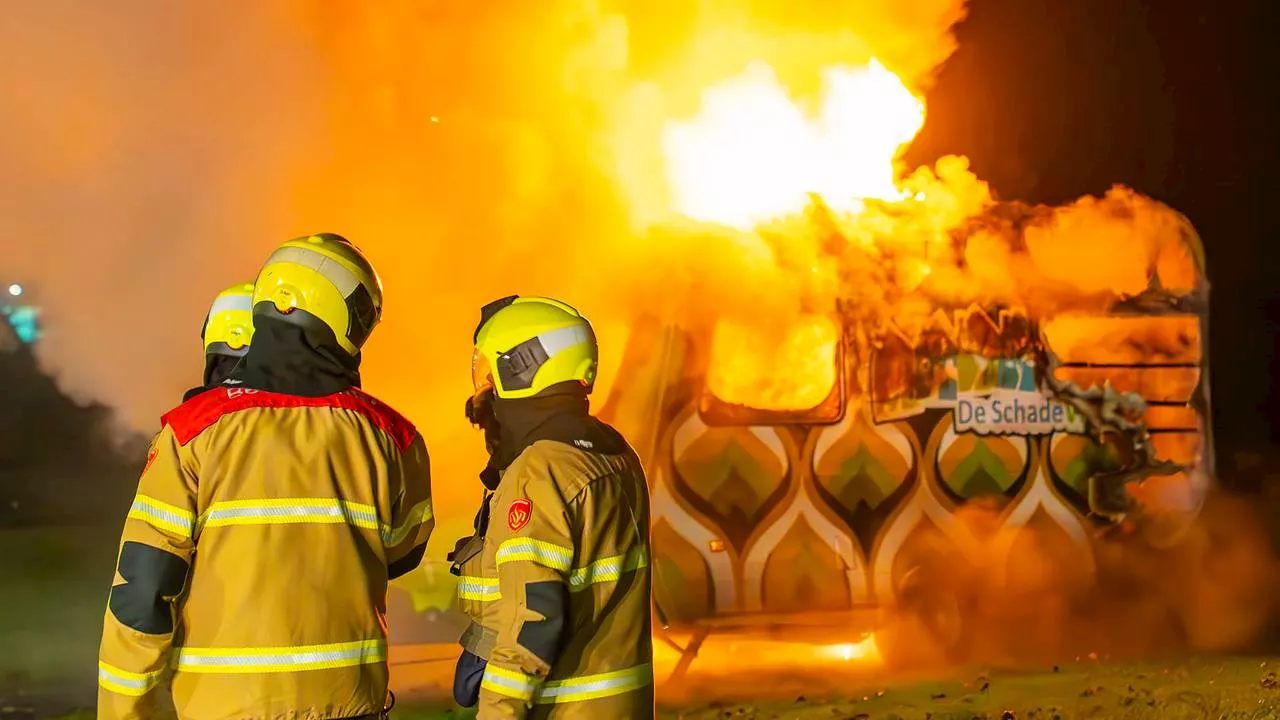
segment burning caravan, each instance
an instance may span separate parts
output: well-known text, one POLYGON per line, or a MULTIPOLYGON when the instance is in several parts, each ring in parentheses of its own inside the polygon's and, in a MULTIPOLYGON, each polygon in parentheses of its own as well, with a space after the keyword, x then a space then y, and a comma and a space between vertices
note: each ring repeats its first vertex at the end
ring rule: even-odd
POLYGON ((751 328, 718 322, 683 328, 656 318, 633 326, 618 377, 601 414, 635 441, 651 477, 655 605, 661 625, 690 640, 681 644, 660 636, 682 653, 675 676, 685 673, 708 634, 767 630, 804 641, 807 627, 817 642, 853 642, 875 628, 882 608, 904 608, 918 617, 943 648, 955 647, 963 635, 964 612, 946 590, 929 589, 929 574, 979 554, 998 568, 1015 554, 1021 529, 1053 524, 1071 549, 1061 562, 1093 574, 1095 542, 1125 512, 1150 542, 1173 542, 1198 510, 1213 463, 1207 387, 1207 292, 1201 242, 1186 222, 1179 257, 1153 261, 1146 292, 1034 317, 1015 307, 936 307, 923 323, 868 322, 847 306, 802 319, 787 337, 805 346, 803 353, 779 353, 779 365, 742 373, 751 328), (997 532, 973 533, 956 511, 968 501, 994 497, 1000 509, 997 532), (775 387, 789 380, 788 390, 750 393, 746 385, 775 387), (841 630, 858 635, 835 640, 841 630))

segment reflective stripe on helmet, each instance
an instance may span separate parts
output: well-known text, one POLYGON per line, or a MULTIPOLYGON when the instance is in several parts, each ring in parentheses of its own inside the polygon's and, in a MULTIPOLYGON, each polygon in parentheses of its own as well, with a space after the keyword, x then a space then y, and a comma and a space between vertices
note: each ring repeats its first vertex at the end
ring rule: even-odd
POLYGON ((563 350, 581 344, 591 342, 593 338, 585 325, 575 325, 541 333, 537 337, 549 357, 553 357, 563 350))
POLYGON ((315 271, 333 284, 343 298, 350 296, 360 284, 360 279, 343 264, 320 252, 304 247, 286 245, 275 250, 267 261, 267 265, 278 262, 294 263, 315 271))
POLYGON ((226 291, 215 299, 210 309, 210 315, 215 315, 219 313, 240 311, 247 312, 252 312, 252 285, 249 285, 247 291, 231 293, 226 291))

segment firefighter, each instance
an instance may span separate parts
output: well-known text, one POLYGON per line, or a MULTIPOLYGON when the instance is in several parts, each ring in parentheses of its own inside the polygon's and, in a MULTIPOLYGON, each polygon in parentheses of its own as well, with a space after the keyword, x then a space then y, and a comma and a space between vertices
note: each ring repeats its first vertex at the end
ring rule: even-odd
POLYGON ((463 706, 479 705, 478 718, 626 718, 654 718, 649 557, 649 514, 647 484, 638 456, 615 430, 590 415, 588 399, 597 373, 598 350, 591 324, 572 307, 548 298, 510 296, 485 306, 474 337, 473 376, 474 396, 467 406, 468 418, 485 429, 491 456, 482 478, 487 490, 473 537, 459 542, 453 557, 460 602, 472 621, 461 641, 464 649, 455 672, 454 697, 463 706))
POLYGON ((105 619, 99 659, 99 718, 146 718, 155 716, 168 683, 178 717, 205 720, 289 718, 376 718, 389 707, 386 623, 387 582, 419 566, 433 525, 427 451, 416 429, 395 411, 359 389, 360 350, 381 317, 382 287, 375 270, 359 251, 340 235, 320 234, 283 242, 263 265, 253 291, 254 342, 232 378, 167 413, 149 452, 125 525, 105 619))
POLYGON ((187 391, 183 398, 184 402, 206 390, 219 385, 229 376, 242 357, 246 354, 253 335, 252 311, 254 283, 239 283, 224 290, 216 296, 208 313, 201 334, 205 358, 205 365, 202 385, 187 391))

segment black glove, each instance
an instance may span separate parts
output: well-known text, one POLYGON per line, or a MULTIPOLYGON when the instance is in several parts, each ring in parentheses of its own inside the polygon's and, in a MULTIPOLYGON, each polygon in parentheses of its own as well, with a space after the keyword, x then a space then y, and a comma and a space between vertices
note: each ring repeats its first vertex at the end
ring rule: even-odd
POLYGON ((463 650, 456 665, 453 686, 453 696, 455 701, 459 706, 467 708, 476 706, 479 700, 480 688, 487 662, 483 659, 467 650, 463 650))

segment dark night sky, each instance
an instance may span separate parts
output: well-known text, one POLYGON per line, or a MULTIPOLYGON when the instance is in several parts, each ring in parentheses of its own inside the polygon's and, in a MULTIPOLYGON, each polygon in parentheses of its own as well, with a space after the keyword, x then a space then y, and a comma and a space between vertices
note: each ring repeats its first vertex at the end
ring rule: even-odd
POLYGON ((1002 197, 1058 204, 1121 182, 1183 211, 1197 228, 1206 246, 1211 287, 1212 398, 1220 459, 1242 447, 1259 448, 1280 435, 1280 395, 1270 379, 1280 373, 1276 319, 1280 317, 1280 253, 1272 249, 1280 233, 1280 191, 1271 172, 1280 155, 1276 124, 1280 112, 1274 70, 1280 34, 1275 3, 1103 0, 971 0, 969 19, 958 29, 960 47, 942 71, 927 101, 930 117, 910 156, 917 161, 952 152, 969 156, 977 176, 985 178, 1002 197))

